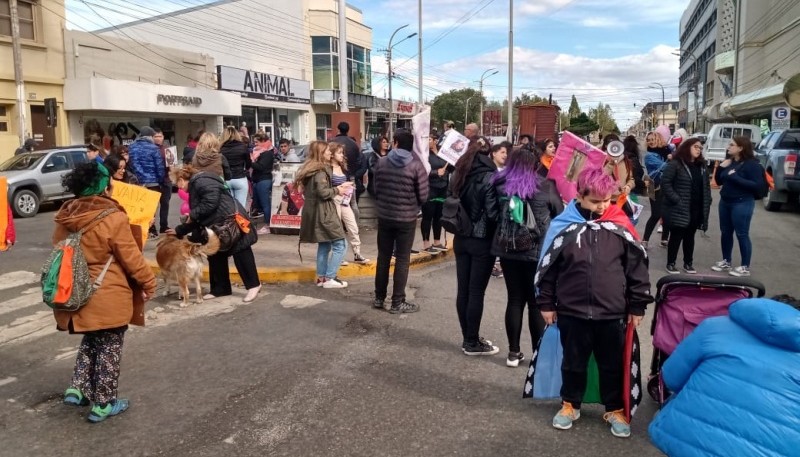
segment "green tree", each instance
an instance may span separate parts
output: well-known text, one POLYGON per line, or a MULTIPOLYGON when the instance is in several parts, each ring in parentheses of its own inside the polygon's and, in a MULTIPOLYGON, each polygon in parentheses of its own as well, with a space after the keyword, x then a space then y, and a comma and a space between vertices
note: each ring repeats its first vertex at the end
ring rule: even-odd
POLYGON ((588 117, 594 120, 598 125, 599 133, 604 136, 611 132, 619 135, 620 131, 614 118, 613 111, 609 105, 600 102, 597 107, 589 110, 588 117))
POLYGON ((463 132, 465 125, 465 109, 467 112, 467 118, 466 123, 474 122, 478 124, 480 113, 481 98, 486 106, 485 98, 481 96, 478 91, 470 88, 465 89, 451 90, 450 92, 441 94, 434 98, 431 107, 431 118, 432 126, 441 129, 442 124, 448 120, 453 121, 457 130, 463 132), (469 106, 466 105, 469 99, 469 106))
POLYGON ((585 136, 599 129, 599 125, 585 113, 581 113, 576 117, 570 119, 570 125, 565 129, 579 136, 585 136))
POLYGON ((572 96, 569 108, 567 112, 569 116, 570 120, 572 118, 577 118, 581 113, 581 111, 575 95, 572 95, 572 96))
POLYGON ((521 95, 516 97, 514 101, 514 107, 518 107, 522 105, 526 105, 540 103, 549 101, 547 99, 535 94, 531 95, 527 93, 522 93, 521 95))

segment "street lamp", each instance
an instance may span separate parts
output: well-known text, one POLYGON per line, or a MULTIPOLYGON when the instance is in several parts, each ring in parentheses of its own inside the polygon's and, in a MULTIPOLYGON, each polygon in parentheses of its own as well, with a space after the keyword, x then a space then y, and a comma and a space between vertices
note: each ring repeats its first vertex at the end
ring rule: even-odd
POLYGON ((484 104, 483 101, 483 81, 487 78, 500 72, 494 68, 490 69, 485 71, 482 75, 480 79, 480 94, 481 98, 480 113, 480 123, 481 135, 485 134, 484 130, 483 121, 484 104), (491 74, 487 75, 488 72, 492 72, 491 74))
POLYGON ((464 127, 465 129, 468 122, 468 113, 469 103, 472 98, 474 98, 474 96, 471 96, 467 98, 465 105, 465 114, 464 127))
MULTIPOLYGON (((661 108, 662 112, 662 124, 665 124, 665 105, 665 99, 664 86, 660 83, 654 82, 653 85, 657 85, 661 88, 662 96, 662 104, 661 108)), ((648 86, 651 87, 656 88, 653 86, 648 86)))
POLYGON ((393 45, 392 42, 397 32, 409 26, 409 23, 396 29, 390 37, 388 49, 386 50, 387 54, 388 72, 389 100, 390 104, 389 109, 389 139, 390 143, 393 141, 394 125, 393 98, 392 93, 392 80, 393 76, 392 65, 392 51, 393 47, 417 35, 417 33, 413 33, 393 45))

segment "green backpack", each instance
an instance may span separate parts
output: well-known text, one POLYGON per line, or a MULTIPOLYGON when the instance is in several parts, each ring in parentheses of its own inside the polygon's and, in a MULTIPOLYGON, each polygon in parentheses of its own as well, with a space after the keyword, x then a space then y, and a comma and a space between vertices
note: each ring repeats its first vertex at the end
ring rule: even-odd
POLYGON ((110 256, 103 269, 94 282, 90 281, 89 269, 81 245, 81 239, 83 234, 94 227, 106 216, 118 210, 112 207, 102 212, 89 223, 77 232, 70 232, 66 239, 58 243, 52 251, 41 272, 41 281, 43 300, 50 308, 63 311, 77 311, 87 303, 92 295, 100 286, 113 260, 113 255, 110 256))

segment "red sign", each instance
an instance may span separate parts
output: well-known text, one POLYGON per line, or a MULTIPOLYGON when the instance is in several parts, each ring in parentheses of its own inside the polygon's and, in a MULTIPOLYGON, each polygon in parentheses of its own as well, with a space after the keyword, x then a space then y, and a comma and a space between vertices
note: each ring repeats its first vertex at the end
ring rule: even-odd
POLYGON ((301 222, 301 215, 293 215, 275 214, 271 216, 270 223, 270 229, 275 228, 284 228, 297 229, 299 230, 301 222))
POLYGON ((414 112, 414 103, 408 102, 397 102, 396 112, 398 113, 409 114, 413 114, 414 112))

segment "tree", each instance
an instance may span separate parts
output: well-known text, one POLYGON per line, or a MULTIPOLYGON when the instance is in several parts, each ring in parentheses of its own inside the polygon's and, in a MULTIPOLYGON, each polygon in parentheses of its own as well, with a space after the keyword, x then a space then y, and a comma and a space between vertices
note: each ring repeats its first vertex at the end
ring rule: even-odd
POLYGON ((581 111, 575 95, 572 95, 572 96, 569 108, 567 112, 569 116, 570 120, 572 118, 577 118, 581 113, 581 111))
POLYGON ((579 136, 585 136, 595 131, 599 128, 598 124, 585 113, 581 113, 576 117, 570 119, 570 125, 565 129, 579 136))
POLYGON ((522 93, 521 95, 515 98, 514 103, 514 107, 518 107, 522 105, 536 104, 537 103, 548 102, 548 100, 535 94, 532 96, 527 93, 522 93))
POLYGON ((609 105, 600 102, 597 107, 589 110, 588 117, 594 120, 598 125, 599 133, 604 136, 609 133, 614 133, 619 135, 620 131, 613 116, 613 111, 609 105))
POLYGON ((481 99, 485 100, 478 91, 470 88, 465 89, 451 90, 450 92, 441 94, 434 98, 431 107, 431 117, 432 127, 440 127, 447 120, 454 122, 457 130, 463 132, 466 124, 472 122, 479 123, 481 99), (465 112, 468 98, 469 103, 466 123, 465 120, 465 112))

